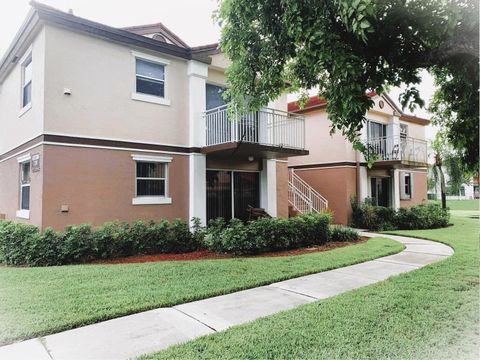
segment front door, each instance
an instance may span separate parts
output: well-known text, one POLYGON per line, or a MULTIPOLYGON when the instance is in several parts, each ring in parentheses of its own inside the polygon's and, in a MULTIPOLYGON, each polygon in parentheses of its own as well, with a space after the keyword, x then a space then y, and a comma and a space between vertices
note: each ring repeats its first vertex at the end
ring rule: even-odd
POLYGON ((229 171, 219 170, 207 170, 207 221, 220 217, 229 220, 233 217, 246 221, 248 218, 248 206, 259 207, 260 197, 260 180, 258 172, 229 171))
POLYGON ((371 196, 373 204, 374 205, 388 207, 390 206, 390 178, 386 177, 379 178, 371 177, 371 196))

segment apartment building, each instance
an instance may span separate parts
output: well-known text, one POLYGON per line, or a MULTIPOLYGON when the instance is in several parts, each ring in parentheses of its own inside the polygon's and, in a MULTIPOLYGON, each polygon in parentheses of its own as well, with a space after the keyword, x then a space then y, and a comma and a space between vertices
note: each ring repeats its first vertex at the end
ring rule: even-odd
POLYGON ((373 92, 368 94, 374 102, 374 107, 365 115, 368 121, 359 135, 361 140, 367 148, 369 155, 376 160, 370 169, 364 156, 354 149, 338 130, 332 137, 329 132, 331 123, 326 112, 326 101, 315 96, 310 98, 302 109, 294 101, 288 105, 289 111, 304 115, 306 119, 306 132, 305 145, 309 150, 309 155, 289 158, 290 179, 290 203, 294 211, 317 211, 327 207, 334 212, 334 222, 347 224, 351 213, 350 200, 352 196, 362 200, 370 198, 374 204, 394 208, 407 207, 425 202, 427 198, 427 143, 425 139, 425 127, 429 124, 429 120, 404 114, 387 95, 378 95, 373 92))
POLYGON ((281 97, 260 111, 245 115, 229 111, 221 94, 225 88, 224 70, 229 64, 215 44, 191 48, 161 23, 118 29, 81 18, 32 1, 32 9, 0 63, 0 217, 60 229, 69 224, 90 223, 95 225, 115 219, 130 222, 138 219, 151 220, 199 217, 203 223, 215 217, 246 219, 248 206, 262 207, 272 216, 288 217, 288 179, 287 158, 309 154, 305 146, 304 115, 287 113, 287 96, 281 97))

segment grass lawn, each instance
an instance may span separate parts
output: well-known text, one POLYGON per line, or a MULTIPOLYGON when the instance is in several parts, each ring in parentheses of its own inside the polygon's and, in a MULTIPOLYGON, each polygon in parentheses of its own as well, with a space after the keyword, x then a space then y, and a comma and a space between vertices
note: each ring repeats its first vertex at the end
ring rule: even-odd
MULTIPOLYGON (((480 210, 480 201, 477 199, 475 199, 470 200, 447 200, 447 207, 448 207, 452 210, 465 210, 476 211, 480 210)), ((440 204, 440 201, 434 200, 430 202, 435 202, 440 204)))
POLYGON ((290 257, 246 258, 182 262, 167 262, 115 265, 84 265, 40 268, 20 268, 0 267, 0 345, 18 340, 47 334, 129 314, 164 306, 169 306, 275 282, 281 280, 361 262, 389 254, 401 251, 403 246, 389 239, 375 238, 367 242, 328 251, 290 257))
POLYGON ((446 260, 409 273, 403 274, 382 282, 284 312, 164 350, 143 359, 266 359, 394 359, 477 359, 479 344, 479 221, 472 218, 473 212, 454 212, 452 219, 454 226, 445 229, 410 231, 398 231, 394 233, 436 240, 448 244, 455 249, 455 254, 446 260))

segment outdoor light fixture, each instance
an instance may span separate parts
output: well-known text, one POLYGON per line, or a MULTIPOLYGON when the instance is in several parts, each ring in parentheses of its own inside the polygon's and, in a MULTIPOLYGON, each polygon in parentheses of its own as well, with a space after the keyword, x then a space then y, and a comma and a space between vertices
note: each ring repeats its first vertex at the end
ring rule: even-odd
POLYGON ((249 162, 253 162, 254 160, 254 158, 251 154, 249 157, 248 155, 248 160, 249 162))

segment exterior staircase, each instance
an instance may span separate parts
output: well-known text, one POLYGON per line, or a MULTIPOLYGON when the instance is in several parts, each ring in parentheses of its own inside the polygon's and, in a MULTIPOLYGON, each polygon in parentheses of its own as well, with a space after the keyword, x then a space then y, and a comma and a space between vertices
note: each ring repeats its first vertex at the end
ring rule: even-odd
POLYGON ((289 169, 288 190, 289 216, 295 216, 299 214, 312 213, 318 213, 327 210, 328 206, 328 201, 314 189, 310 185, 297 175, 293 169, 289 169))

